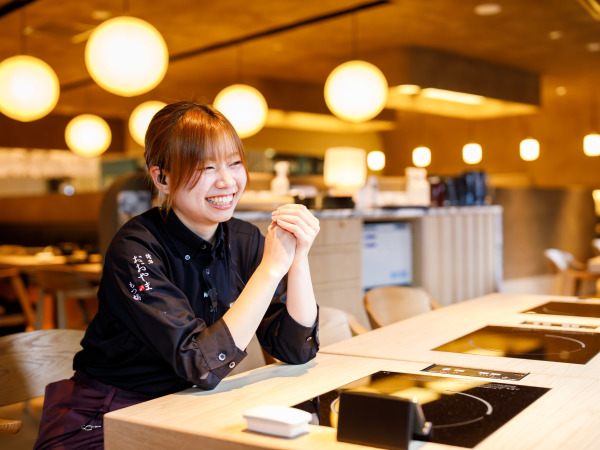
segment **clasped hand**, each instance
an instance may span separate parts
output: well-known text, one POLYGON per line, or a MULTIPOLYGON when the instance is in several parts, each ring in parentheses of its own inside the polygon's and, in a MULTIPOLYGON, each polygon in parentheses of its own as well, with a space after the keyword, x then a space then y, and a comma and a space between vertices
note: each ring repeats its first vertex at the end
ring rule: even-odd
POLYGON ((302 258, 306 258, 314 240, 320 229, 318 220, 304 205, 294 204, 286 204, 278 208, 272 214, 272 222, 267 231, 264 257, 276 264, 286 273, 294 261, 302 258))

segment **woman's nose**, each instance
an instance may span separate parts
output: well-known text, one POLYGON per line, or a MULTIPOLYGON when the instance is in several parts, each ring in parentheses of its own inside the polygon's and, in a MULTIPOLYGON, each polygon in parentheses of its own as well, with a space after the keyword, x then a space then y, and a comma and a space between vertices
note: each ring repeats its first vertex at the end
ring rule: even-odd
POLYGON ((235 184, 235 180, 232 174, 230 169, 227 167, 219 170, 219 176, 217 182, 219 185, 225 187, 230 186, 235 184))

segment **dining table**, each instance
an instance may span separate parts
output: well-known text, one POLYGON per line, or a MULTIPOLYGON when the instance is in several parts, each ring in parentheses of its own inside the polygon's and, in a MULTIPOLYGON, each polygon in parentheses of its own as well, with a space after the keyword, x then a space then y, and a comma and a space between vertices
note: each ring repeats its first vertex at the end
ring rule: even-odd
POLYGON ((336 427, 311 422, 303 434, 290 438, 250 430, 245 414, 263 405, 297 408, 337 390, 357 388, 364 379, 385 373, 416 383, 406 395, 421 399, 426 420, 430 411, 425 409, 445 397, 462 402, 445 404, 444 417, 463 417, 475 414, 473 419, 449 424, 433 420, 433 439, 410 439, 408 449, 474 448, 483 450, 597 448, 600 437, 600 358, 596 352, 600 351, 600 300, 587 300, 571 297, 501 294, 495 293, 438 309, 321 348, 315 359, 303 365, 273 364, 225 378, 213 391, 203 391, 195 387, 106 414, 104 418, 105 448, 111 450, 142 448, 150 450, 176 447, 180 450, 203 448, 218 449, 359 449, 378 447, 367 442, 360 445, 339 440, 336 427), (479 340, 470 334, 490 327, 508 332, 479 340), (489 399, 500 392, 514 400, 499 403, 476 397, 482 395, 489 399), (460 426, 453 441, 435 440, 446 434, 451 426, 460 426), (488 433, 464 442, 460 440, 480 431, 485 427, 491 427, 488 433), (534 393, 534 400, 525 402, 527 392, 534 393), (507 418, 502 415, 507 409, 514 408, 507 418))

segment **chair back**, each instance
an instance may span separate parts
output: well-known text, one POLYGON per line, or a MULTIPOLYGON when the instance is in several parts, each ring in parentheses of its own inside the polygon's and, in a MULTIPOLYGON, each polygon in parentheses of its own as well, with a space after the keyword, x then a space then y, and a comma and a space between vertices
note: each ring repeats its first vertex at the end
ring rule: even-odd
POLYGON ((247 355, 229 374, 228 376, 232 376, 237 374, 251 370, 267 365, 267 362, 261 346, 255 334, 252 338, 246 349, 247 355))
POLYGON ((594 256, 600 256, 600 238, 596 238, 592 240, 592 251, 594 256))
POLYGON ((71 377, 74 373, 73 366, 73 357, 81 348, 80 343, 85 332, 81 330, 67 330, 51 329, 16 333, 0 337, 0 406, 12 404, 20 402, 44 395, 45 386, 52 382, 71 377))
POLYGON ((370 289, 364 296, 364 305, 370 324, 373 329, 382 327, 413 316, 431 311, 433 309, 431 304, 430 297, 424 289, 416 287, 394 286, 383 286, 370 289))
POLYGON ((564 271, 568 269, 575 260, 574 256, 570 253, 565 251, 553 248, 549 248, 544 250, 544 257, 549 264, 552 273, 559 273, 564 271))

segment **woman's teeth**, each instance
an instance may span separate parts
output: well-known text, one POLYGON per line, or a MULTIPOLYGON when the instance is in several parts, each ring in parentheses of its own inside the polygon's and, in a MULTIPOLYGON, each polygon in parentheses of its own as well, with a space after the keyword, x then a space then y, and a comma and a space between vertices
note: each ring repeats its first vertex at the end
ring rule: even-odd
POLYGON ((218 205, 231 203, 233 199, 233 195, 226 195, 228 196, 223 196, 207 198, 207 201, 214 204, 218 205))

